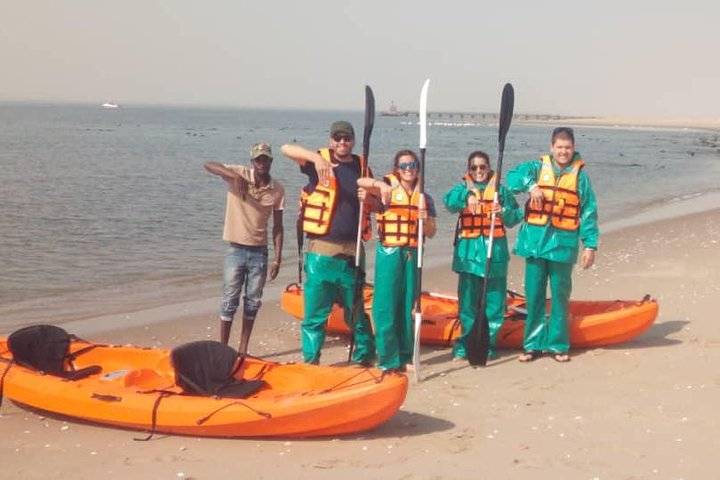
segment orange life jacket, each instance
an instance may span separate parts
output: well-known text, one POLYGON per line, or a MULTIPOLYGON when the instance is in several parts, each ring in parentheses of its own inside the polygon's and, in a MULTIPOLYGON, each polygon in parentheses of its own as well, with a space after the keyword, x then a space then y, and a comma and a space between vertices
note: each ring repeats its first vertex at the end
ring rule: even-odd
MULTIPOLYGON (((319 181, 312 192, 301 191, 301 215, 303 232, 320 236, 328 233, 330 228, 338 194, 337 189, 337 179, 332 175, 324 184, 319 181)), ((369 210, 363 208, 362 238, 366 241, 371 238, 371 227, 369 210)), ((319 150, 320 155, 329 162, 336 163, 331 149, 324 148, 319 150)), ((360 177, 368 171, 364 156, 359 156, 360 164, 360 177)))
POLYGON ((583 161, 579 159, 573 161, 571 168, 567 170, 556 179, 551 158, 546 154, 542 159, 542 166, 538 182, 544 196, 542 207, 538 209, 531 207, 529 200, 526 205, 526 220, 529 224, 543 226, 550 220, 553 227, 563 230, 575 231, 579 228, 581 208, 577 188, 579 172, 584 165, 583 161))
MULTIPOLYGON (((467 188, 472 191, 478 200, 479 208, 479 212, 474 215, 467 206, 459 213, 459 236, 462 238, 477 238, 481 235, 485 237, 489 237, 491 228, 492 208, 495 191, 494 184, 495 174, 490 178, 485 189, 482 191, 476 188, 474 182, 468 173, 463 178, 466 182, 467 188)), ((504 225, 501 216, 496 214, 495 219, 493 237, 497 238, 506 236, 504 225)))
POLYGON ((418 209, 420 197, 420 192, 416 188, 409 196, 395 175, 390 174, 383 178, 393 187, 390 203, 384 211, 376 215, 376 220, 379 239, 382 244, 389 247, 400 246, 418 247, 418 209))

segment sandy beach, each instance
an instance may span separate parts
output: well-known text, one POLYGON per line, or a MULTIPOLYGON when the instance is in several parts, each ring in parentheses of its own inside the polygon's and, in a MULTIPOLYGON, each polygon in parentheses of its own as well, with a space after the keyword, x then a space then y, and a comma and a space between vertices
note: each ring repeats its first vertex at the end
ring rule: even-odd
MULTIPOLYGON (((422 347, 423 383, 411 385, 405 404, 391 420, 373 431, 347 437, 306 440, 211 439, 160 435, 148 443, 132 441, 136 433, 57 418, 22 409, 7 400, 2 407, 0 425, 4 478, 181 478, 210 479, 239 474, 249 478, 334 478, 351 476, 369 478, 481 478, 514 479, 554 477, 560 479, 698 479, 714 477, 714 456, 720 447, 718 402, 720 398, 720 333, 716 324, 716 300, 720 294, 720 209, 610 232, 602 238, 596 268, 575 274, 574 299, 638 299, 648 292, 660 303, 660 316, 650 330, 632 342, 614 347, 573 351, 572 363, 561 365, 546 357, 528 365, 517 362, 518 351, 504 351, 483 370, 451 362, 449 349, 422 347)), ((218 337, 214 297, 191 309, 182 305, 164 306, 161 313, 172 321, 150 322, 148 318, 159 315, 158 309, 135 311, 130 304, 122 324, 110 319, 88 319, 74 326, 96 326, 87 337, 93 341, 169 348, 193 340, 218 337)), ((252 354, 287 361, 300 361, 298 324, 278 308, 278 298, 267 298, 251 342, 252 354)), ((426 270, 425 287, 452 292, 456 279, 447 266, 426 270)), ((346 339, 330 336, 325 348, 323 363, 342 362, 346 356, 346 339)), ((513 258, 509 287, 522 290, 522 261, 513 258)), ((236 343, 240 332, 236 331, 230 341, 236 343)))
MULTIPOLYGON (((423 383, 412 384, 400 412, 376 430, 342 438, 298 439, 218 439, 157 435, 151 442, 135 442, 136 433, 47 415, 19 407, 6 399, 0 410, 0 433, 5 439, 0 447, 4 479, 77 478, 158 478, 213 479, 237 474, 251 478, 332 478, 345 477, 423 479, 491 478, 496 479, 702 479, 715 477, 713 456, 720 448, 720 372, 720 331, 716 325, 716 299, 720 294, 720 211, 717 191, 691 201, 683 201, 605 225, 595 268, 575 273, 573 299, 639 299, 649 292, 660 304, 660 315, 651 329, 634 341, 612 347, 572 351, 572 362, 561 365, 546 357, 528 365, 517 362, 518 350, 501 350, 499 357, 482 370, 451 362, 449 349, 422 347, 423 383)), ((189 341, 218 338, 217 310, 220 275, 161 284, 160 291, 148 291, 144 286, 96 291, 91 303, 84 293, 2 306, 0 313, 12 328, 33 321, 60 324, 71 332, 98 343, 129 344, 169 349, 189 341), (180 304, 165 298, 185 298, 180 304)), ((300 361, 299 323, 279 308, 279 293, 296 268, 285 261, 281 280, 270 285, 250 345, 251 354, 281 361, 300 361)), ((582 125, 720 130, 720 119, 670 119, 578 118, 565 124, 582 125)), ((455 290, 456 277, 449 269, 450 247, 429 244, 434 259, 425 270, 423 288, 446 292, 455 290)), ((347 338, 329 336, 322 363, 342 363, 347 357, 347 338)), ((509 288, 523 292, 523 261, 512 258, 509 288)), ((237 345, 240 327, 236 324, 230 343, 237 345)))
POLYGON ((556 119, 540 120, 535 119, 531 120, 527 120, 519 119, 514 121, 518 123, 550 124, 555 125, 560 124, 578 126, 617 127, 628 128, 653 128, 684 129, 720 131, 720 118, 712 117, 616 117, 608 116, 606 117, 564 117, 560 120, 556 119))

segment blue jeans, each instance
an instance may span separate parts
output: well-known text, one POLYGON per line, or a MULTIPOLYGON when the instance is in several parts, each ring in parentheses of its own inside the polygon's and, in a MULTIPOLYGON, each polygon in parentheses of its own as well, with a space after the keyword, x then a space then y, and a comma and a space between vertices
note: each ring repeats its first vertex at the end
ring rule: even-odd
POLYGON ((239 297, 244 285, 245 289, 243 317, 254 320, 261 305, 261 299, 267 275, 268 255, 268 250, 266 246, 247 246, 234 243, 230 243, 225 258, 223 293, 220 309, 221 320, 232 321, 239 305, 239 297))

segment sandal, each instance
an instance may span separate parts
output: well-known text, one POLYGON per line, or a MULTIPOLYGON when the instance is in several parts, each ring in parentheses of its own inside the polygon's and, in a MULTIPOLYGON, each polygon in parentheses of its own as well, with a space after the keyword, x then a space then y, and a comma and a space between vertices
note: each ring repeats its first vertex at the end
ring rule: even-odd
POLYGON ((557 362, 562 363, 566 363, 570 361, 570 356, 566 353, 553 353, 552 358, 557 362))
POLYGON ((534 361, 542 355, 542 352, 538 351, 527 351, 522 353, 518 359, 518 361, 525 363, 534 361))

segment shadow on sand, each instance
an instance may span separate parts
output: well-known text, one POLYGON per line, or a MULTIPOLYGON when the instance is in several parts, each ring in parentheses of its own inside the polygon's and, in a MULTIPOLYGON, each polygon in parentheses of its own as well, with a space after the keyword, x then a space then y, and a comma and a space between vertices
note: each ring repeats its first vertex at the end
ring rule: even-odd
POLYGON ((653 324, 650 329, 638 337, 630 341, 624 343, 602 347, 609 350, 640 349, 662 347, 681 344, 682 340, 667 338, 673 334, 682 331, 685 326, 691 322, 683 320, 672 320, 653 324))

